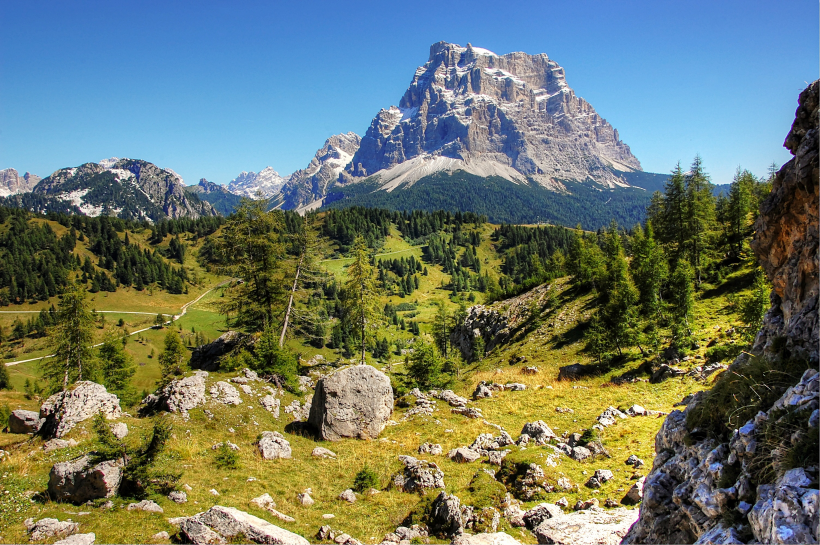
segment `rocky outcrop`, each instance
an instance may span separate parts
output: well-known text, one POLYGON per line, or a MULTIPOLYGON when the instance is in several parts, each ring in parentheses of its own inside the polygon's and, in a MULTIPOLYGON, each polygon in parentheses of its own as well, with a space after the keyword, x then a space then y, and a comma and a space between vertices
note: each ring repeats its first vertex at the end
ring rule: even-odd
POLYGON ((232 352, 241 348, 252 348, 256 338, 252 335, 236 331, 228 331, 210 343, 204 345, 195 349, 192 353, 189 364, 192 369, 199 369, 210 372, 217 371, 222 357, 232 352))
POLYGON ((113 394, 109 394, 104 386, 90 381, 80 381, 75 384, 73 389, 60 392, 49 397, 41 406, 39 415, 42 422, 38 432, 45 438, 61 438, 80 422, 87 420, 100 413, 109 419, 119 418, 122 414, 118 397, 113 394))
POLYGON ((311 404, 308 422, 317 429, 323 439, 335 441, 345 438, 372 439, 378 437, 392 413, 393 405, 393 395, 389 377, 383 373, 368 365, 359 365, 340 370, 319 380, 311 404))
POLYGON ((800 94, 796 118, 784 145, 795 156, 776 173, 771 193, 761 205, 752 247, 773 286, 772 306, 756 339, 753 352, 776 357, 808 359, 817 367, 820 330, 818 323, 818 211, 820 176, 818 172, 818 106, 820 81, 815 81, 800 94))
POLYGON ((393 477, 392 485, 403 492, 419 492, 423 493, 431 489, 444 488, 444 474, 435 463, 429 462, 425 460, 420 460, 410 456, 400 455, 399 459, 404 466, 403 471, 393 477))
MULTIPOLYGON (((656 458, 643 486, 639 521, 631 528, 623 543, 684 543, 703 542, 816 543, 820 541, 818 504, 820 497, 817 460, 805 461, 806 467, 791 467, 784 463, 788 451, 800 448, 801 442, 816 442, 820 405, 820 375, 816 369, 818 358, 818 108, 820 95, 820 84, 816 81, 801 93, 795 121, 784 145, 795 155, 775 176, 771 195, 762 203, 752 248, 773 284, 772 303, 751 352, 768 360, 775 369, 785 361, 806 361, 810 368, 773 403, 736 429, 725 443, 705 437, 687 427, 687 416, 712 402, 707 391, 685 399, 686 409, 671 412, 655 439, 656 458)), ((726 373, 741 372, 750 357, 741 353, 726 373)), ((630 491, 630 502, 640 498, 640 493, 630 491)))
POLYGON ((294 533, 274 525, 264 520, 234 508, 217 505, 204 512, 184 519, 180 522, 180 537, 187 543, 198 545, 233 542, 237 540, 254 543, 267 544, 309 545, 308 540, 294 533))
POLYGON ((15 410, 10 413, 8 423, 9 433, 26 434, 32 434, 37 432, 41 425, 39 413, 33 411, 21 410, 15 410))
POLYGON ((510 340, 512 335, 530 318, 534 307, 541 308, 545 305, 545 299, 550 289, 550 285, 544 284, 520 295, 488 306, 476 305, 467 309, 467 315, 462 323, 455 326, 451 332, 450 339, 452 346, 459 349, 467 360, 473 358, 476 347, 483 341, 483 350, 488 352, 510 340))
POLYGON ((122 479, 123 461, 106 461, 93 465, 90 456, 86 455, 80 458, 70 461, 55 464, 50 471, 48 486, 48 495, 52 500, 79 504, 90 500, 113 497, 118 492, 122 479))
POLYGON ((206 400, 205 393, 205 380, 208 375, 206 371, 197 371, 191 376, 174 380, 164 387, 142 400, 141 414, 148 414, 159 411, 165 411, 187 415, 188 411, 204 404, 206 400))

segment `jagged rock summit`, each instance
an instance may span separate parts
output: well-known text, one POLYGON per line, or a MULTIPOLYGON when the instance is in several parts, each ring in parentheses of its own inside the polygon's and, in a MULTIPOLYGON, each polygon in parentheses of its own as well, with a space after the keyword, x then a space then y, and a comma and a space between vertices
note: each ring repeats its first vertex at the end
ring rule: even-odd
POLYGON ((439 42, 432 45, 428 62, 417 69, 410 85, 397 107, 381 110, 372 123, 346 171, 348 182, 378 174, 380 182, 390 189, 438 171, 462 170, 482 176, 497 175, 512 181, 531 179, 551 189, 561 189, 563 181, 595 182, 608 187, 626 184, 616 172, 641 170, 640 162, 620 139, 617 131, 582 98, 577 97, 566 81, 564 69, 545 54, 531 55, 520 52, 498 55, 482 48, 439 42))
POLYGON ((90 216, 110 215, 126 219, 158 221, 165 219, 194 218, 217 215, 213 207, 185 190, 182 178, 171 169, 161 168, 144 160, 111 158, 95 163, 86 163, 77 167, 60 169, 42 180, 32 189, 32 195, 62 202, 78 212, 90 216))
POLYGON ((11 168, 0 170, 0 197, 28 192, 32 190, 41 179, 40 177, 27 172, 21 177, 16 169, 11 168))
POLYGON ((353 132, 349 132, 332 136, 326 140, 324 146, 318 150, 308 166, 292 174, 282 189, 281 194, 282 199, 281 206, 285 209, 298 209, 307 210, 321 206, 322 198, 328 193, 328 188, 336 182, 341 172, 349 165, 361 142, 361 137, 353 132))
POLYGON ((289 177, 283 177, 276 171, 272 167, 268 166, 259 172, 242 172, 233 180, 228 185, 228 191, 234 194, 250 198, 256 198, 257 194, 261 193, 263 197, 269 198, 277 194, 282 188, 287 181, 289 177))

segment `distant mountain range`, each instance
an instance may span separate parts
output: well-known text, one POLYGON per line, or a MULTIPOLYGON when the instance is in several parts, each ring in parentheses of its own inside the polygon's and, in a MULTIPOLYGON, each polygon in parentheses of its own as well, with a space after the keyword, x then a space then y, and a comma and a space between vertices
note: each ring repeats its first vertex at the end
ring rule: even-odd
POLYGON ((270 207, 302 211, 324 207, 377 206, 395 209, 444 209, 482 212, 492 221, 532 222, 537 220, 597 228, 614 216, 628 225, 642 219, 652 191, 661 188, 667 176, 643 172, 640 163, 615 129, 568 86, 564 69, 545 54, 531 55, 519 52, 499 55, 482 48, 439 42, 431 46, 427 63, 417 68, 399 104, 377 112, 363 138, 352 132, 330 136, 305 168, 284 177, 269 166, 258 172, 242 172, 225 187, 205 180, 185 188, 179 175, 144 161, 116 158, 58 171, 41 181, 28 173, 21 178, 13 168, 0 172, 0 196, 6 195, 7 202, 35 209, 68 209, 91 215, 105 214, 150 219, 230 213, 241 197, 269 199, 270 207))

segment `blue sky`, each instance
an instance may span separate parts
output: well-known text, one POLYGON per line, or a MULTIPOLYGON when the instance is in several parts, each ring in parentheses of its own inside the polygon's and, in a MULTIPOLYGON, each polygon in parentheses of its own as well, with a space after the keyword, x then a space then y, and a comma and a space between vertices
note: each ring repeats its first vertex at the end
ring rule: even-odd
POLYGON ((441 40, 484 47, 500 54, 515 51, 545 53, 565 68, 569 85, 609 121, 649 172, 668 172, 679 159, 686 166, 698 152, 715 183, 727 183, 739 164, 761 176, 773 160, 780 165, 791 157, 781 145, 792 122, 798 93, 818 75, 818 1, 550 1, 512 3, 473 1, 355 2, 223 2, 1 1, 0 8, 4 31, 0 51, 0 165, 45 176, 57 169, 113 156, 144 159, 175 170, 190 184, 203 177, 224 184, 243 170, 259 170, 269 165, 284 174, 305 166, 330 134, 352 131, 363 135, 378 109, 398 103, 416 68, 427 60, 430 44, 441 40))

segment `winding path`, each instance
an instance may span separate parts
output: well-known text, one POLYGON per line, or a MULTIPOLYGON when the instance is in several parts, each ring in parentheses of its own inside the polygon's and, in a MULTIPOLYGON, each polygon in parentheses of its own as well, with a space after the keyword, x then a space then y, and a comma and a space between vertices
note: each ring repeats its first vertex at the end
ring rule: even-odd
MULTIPOLYGON (((172 316, 170 320, 164 323, 164 325, 170 324, 177 320, 186 314, 188 307, 196 303, 209 293, 214 290, 230 282, 231 278, 214 286, 200 295, 195 299, 184 304, 181 308, 181 312, 172 316)), ((23 363, 40 360, 46 358, 53 357, 54 354, 23 360, 19 360, 11 362, 6 362, 5 366, 11 366, 23 363)), ((145 312, 123 311, 110 311, 95 311, 98 313, 116 313, 154 315, 154 313, 145 312)), ((145 328, 129 333, 129 336, 153 329, 155 326, 145 328)), ((41 311, 2 311, 6 313, 38 313, 41 311)), ((102 342, 93 346, 93 348, 101 346, 102 342)))

